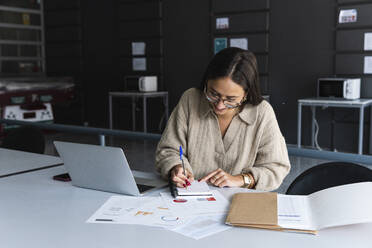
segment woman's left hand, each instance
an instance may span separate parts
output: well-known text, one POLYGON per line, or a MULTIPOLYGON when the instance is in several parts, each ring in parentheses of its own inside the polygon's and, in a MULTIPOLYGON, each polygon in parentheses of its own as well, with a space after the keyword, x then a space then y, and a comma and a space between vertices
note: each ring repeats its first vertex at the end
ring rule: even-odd
POLYGON ((202 181, 206 182, 208 181, 215 186, 220 187, 240 187, 244 185, 244 181, 242 176, 240 175, 233 176, 226 172, 221 169, 218 169, 210 173, 198 181, 204 182, 202 181))

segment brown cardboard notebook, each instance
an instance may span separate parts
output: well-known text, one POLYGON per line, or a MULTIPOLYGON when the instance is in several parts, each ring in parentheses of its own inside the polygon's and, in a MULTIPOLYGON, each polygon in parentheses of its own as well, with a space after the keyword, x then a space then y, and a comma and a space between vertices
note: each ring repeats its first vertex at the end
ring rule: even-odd
POLYGON ((266 192, 268 193, 239 193, 234 195, 226 221, 227 225, 228 224, 240 226, 253 226, 257 227, 274 229, 279 228, 277 218, 277 193, 266 192))
POLYGON ((305 233, 310 233, 315 234, 317 231, 309 230, 291 229, 283 228, 278 225, 278 220, 277 193, 269 192, 263 193, 239 193, 234 195, 226 221, 226 224, 237 226, 259 228, 282 231, 289 231, 305 233))
POLYGON ((372 182, 362 182, 332 187, 318 191, 307 196, 299 195, 283 195, 270 192, 256 193, 239 193, 234 195, 226 221, 226 224, 238 226, 262 228, 275 230, 306 233, 316 234, 318 230, 332 227, 372 222, 372 198, 367 196, 372 195, 372 182))

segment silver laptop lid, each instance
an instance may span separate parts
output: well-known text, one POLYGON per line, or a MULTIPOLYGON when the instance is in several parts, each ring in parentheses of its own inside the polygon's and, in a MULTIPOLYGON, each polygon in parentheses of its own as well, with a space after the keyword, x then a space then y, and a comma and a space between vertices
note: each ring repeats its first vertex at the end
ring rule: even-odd
POLYGON ((130 195, 140 195, 139 191, 123 151, 121 148, 102 146, 55 141, 54 141, 57 150, 62 159, 67 170, 70 175, 73 185, 80 187, 130 195))

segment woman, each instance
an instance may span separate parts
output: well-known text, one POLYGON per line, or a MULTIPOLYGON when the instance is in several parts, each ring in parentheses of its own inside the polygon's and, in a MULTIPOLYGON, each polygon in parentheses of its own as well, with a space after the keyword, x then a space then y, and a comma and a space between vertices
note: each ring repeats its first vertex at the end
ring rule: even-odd
POLYGON ((290 167, 285 141, 281 133, 273 110, 270 104, 262 98, 260 92, 256 57, 251 52, 237 48, 226 48, 214 56, 207 68, 200 89, 191 88, 185 92, 171 115, 156 151, 156 168, 164 178, 169 178, 179 187, 185 187, 196 178, 200 181, 206 181, 218 187, 239 187, 254 188, 260 190, 273 190, 278 188, 289 171, 290 167), (184 162, 186 171, 184 176, 179 154, 179 146, 182 146, 184 153, 184 162))

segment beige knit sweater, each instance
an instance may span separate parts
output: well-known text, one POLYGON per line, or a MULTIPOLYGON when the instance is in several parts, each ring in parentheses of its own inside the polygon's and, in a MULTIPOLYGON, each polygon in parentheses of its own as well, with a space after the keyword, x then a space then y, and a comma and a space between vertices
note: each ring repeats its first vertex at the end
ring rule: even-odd
POLYGON ((256 189, 263 190, 273 190, 278 188, 289 171, 290 167, 286 145, 278 125, 273 109, 267 101, 262 101, 257 107, 247 104, 238 115, 234 117, 223 138, 220 131, 218 120, 205 96, 199 89, 191 88, 184 93, 171 115, 156 151, 156 168, 162 175, 166 179, 171 168, 180 163, 179 146, 181 145, 184 151, 184 160, 186 168, 190 170, 196 179, 198 179, 219 168, 233 175, 250 172, 254 177, 256 184, 256 189))

